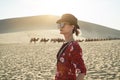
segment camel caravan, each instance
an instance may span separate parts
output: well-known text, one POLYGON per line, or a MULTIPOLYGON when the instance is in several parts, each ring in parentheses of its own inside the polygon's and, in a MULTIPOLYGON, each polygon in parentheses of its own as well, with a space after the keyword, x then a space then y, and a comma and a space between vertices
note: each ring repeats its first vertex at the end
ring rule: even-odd
MULTIPOLYGON (((41 42, 48 43, 46 42, 50 42, 57 43, 55 42, 60 43, 62 42, 63 43, 66 41, 64 39, 60 38, 54 38, 50 39, 44 38, 39 39, 41 38, 34 38, 36 37, 30 39, 30 43, 34 43, 39 42, 40 43, 41 42)), ((75 41, 82 42, 87 42, 96 41, 100 41, 113 40, 120 40, 120 38, 108 38, 104 39, 78 39, 75 41)))
POLYGON ((51 39, 41 38, 42 39, 36 38, 35 37, 30 39, 30 43, 43 42, 45 43, 50 42, 56 43, 57 41, 58 43, 63 42, 64 44, 65 40, 60 38, 55 38, 51 39))

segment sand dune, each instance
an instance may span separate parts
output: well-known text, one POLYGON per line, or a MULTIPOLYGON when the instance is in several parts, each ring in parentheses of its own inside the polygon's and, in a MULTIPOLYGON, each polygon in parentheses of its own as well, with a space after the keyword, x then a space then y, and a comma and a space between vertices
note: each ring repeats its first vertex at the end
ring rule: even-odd
MULTIPOLYGON (((9 44, 0 44, 0 80, 50 80, 54 79, 55 72, 56 66, 55 68, 56 60, 56 54, 62 43, 51 43, 43 44, 45 43, 35 44, 31 44, 25 43, 27 44, 13 43, 9 44)), ((120 80, 120 40, 116 40, 114 41, 108 41, 96 42, 92 42, 80 43, 81 46, 83 50, 83 57, 85 61, 86 66, 88 71, 87 72, 87 76, 86 74, 85 80, 120 80)))
MULTIPOLYGON (((4 33, 17 32, 25 31, 34 30, 53 30, 53 29, 57 30, 56 23, 56 22, 59 18, 59 16, 49 15, 41 15, 39 16, 24 17, 18 18, 14 18, 10 19, 0 20, 0 33, 4 33)), ((82 31, 82 36, 85 38, 120 38, 120 30, 116 30, 108 27, 93 23, 79 20, 78 23, 80 25, 81 33, 82 31)))

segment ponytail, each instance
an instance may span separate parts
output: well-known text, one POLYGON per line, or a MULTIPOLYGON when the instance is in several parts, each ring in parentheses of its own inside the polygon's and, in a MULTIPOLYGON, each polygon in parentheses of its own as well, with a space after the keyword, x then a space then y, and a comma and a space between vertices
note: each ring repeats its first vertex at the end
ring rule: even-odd
POLYGON ((74 27, 73 32, 73 34, 74 32, 76 36, 78 36, 80 32, 79 31, 76 27, 74 27))

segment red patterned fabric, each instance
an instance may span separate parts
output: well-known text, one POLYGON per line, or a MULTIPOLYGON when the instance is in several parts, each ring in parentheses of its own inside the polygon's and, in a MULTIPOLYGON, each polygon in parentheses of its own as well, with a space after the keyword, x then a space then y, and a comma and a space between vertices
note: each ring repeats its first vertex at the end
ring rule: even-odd
POLYGON ((82 50, 77 41, 72 41, 72 42, 64 44, 62 46, 59 51, 57 55, 57 68, 55 78, 55 80, 76 80, 76 72, 83 73, 86 75, 86 69, 83 58, 82 57, 82 50), (67 46, 60 54, 60 52, 67 44, 67 46))

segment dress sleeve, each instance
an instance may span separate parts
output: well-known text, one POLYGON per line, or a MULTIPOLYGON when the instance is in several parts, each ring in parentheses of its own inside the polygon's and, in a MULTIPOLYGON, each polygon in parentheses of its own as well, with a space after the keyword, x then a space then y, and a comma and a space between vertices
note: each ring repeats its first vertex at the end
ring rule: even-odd
POLYGON ((80 46, 78 45, 80 44, 77 44, 72 46, 73 48, 73 50, 71 52, 71 59, 72 63, 74 66, 76 70, 80 71, 80 72, 85 74, 86 76, 86 67, 84 63, 84 61, 82 57, 82 50, 80 46))

